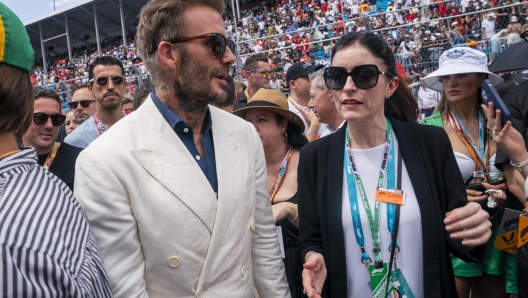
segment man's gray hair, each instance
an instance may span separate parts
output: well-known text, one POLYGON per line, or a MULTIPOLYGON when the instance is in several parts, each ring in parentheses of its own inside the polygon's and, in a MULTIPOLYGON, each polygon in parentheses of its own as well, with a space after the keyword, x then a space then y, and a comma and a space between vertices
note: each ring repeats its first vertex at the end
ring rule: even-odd
POLYGON ((324 68, 310 74, 309 77, 310 82, 313 83, 313 81, 316 77, 317 79, 316 87, 322 90, 323 91, 327 91, 329 90, 325 83, 324 76, 324 72, 325 68, 324 68))

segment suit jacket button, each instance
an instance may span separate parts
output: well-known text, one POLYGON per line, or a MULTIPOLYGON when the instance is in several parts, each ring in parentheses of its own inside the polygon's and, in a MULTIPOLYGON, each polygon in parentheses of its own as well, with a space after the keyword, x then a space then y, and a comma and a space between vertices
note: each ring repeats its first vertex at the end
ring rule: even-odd
POLYGON ((241 273, 241 277, 245 278, 244 277, 246 276, 247 272, 247 268, 244 266, 243 268, 242 266, 241 273))
POLYGON ((174 256, 168 259, 168 262, 169 266, 173 267, 177 267, 180 263, 180 259, 178 257, 174 256))
POLYGON ((250 230, 253 231, 254 230, 256 225, 255 222, 256 221, 251 221, 250 226, 250 230))

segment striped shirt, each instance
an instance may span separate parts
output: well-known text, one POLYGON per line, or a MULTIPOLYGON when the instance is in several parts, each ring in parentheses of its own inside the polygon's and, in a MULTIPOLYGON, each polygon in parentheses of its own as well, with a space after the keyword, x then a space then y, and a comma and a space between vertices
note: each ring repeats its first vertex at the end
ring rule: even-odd
POLYGON ((37 156, 33 148, 25 148, 22 151, 0 159, 0 254, 2 258, 0 265, 0 297, 113 297, 112 293, 95 238, 90 229, 86 215, 66 184, 37 164, 37 156))

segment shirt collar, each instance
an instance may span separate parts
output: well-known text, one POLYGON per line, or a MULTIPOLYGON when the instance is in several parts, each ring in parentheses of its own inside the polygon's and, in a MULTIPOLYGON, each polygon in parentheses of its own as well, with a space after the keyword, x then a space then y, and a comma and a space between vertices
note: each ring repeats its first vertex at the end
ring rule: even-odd
MULTIPOLYGON (((152 90, 151 97, 155 105, 164 118, 169 124, 174 131, 176 126, 181 122, 184 126, 190 127, 185 123, 181 117, 180 117, 159 99, 156 95, 152 90)), ((209 107, 207 109, 204 121, 204 134, 209 132, 212 126, 212 122, 211 115, 209 107)))

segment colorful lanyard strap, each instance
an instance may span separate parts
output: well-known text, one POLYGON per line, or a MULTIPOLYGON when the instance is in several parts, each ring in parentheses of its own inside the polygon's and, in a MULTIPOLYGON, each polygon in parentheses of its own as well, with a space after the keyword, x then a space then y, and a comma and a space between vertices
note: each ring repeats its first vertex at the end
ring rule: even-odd
POLYGON ((292 157, 293 153, 293 149, 289 146, 288 147, 286 153, 284 157, 280 168, 279 173, 269 193, 270 198, 272 202, 278 190, 283 177, 285 173, 287 167, 292 157))
MULTIPOLYGON (((456 112, 457 111, 452 111, 446 115, 449 122, 456 134, 460 137, 464 144, 472 155, 476 166, 476 170, 480 171, 487 172, 487 168, 485 164, 485 147, 484 126, 484 119, 483 115, 480 111, 478 112, 479 128, 479 137, 478 144, 472 139, 467 130, 467 129, 462 120, 456 112)), ((475 177, 476 183, 479 184, 480 182, 480 177, 475 177)))
POLYGON ((49 171, 49 169, 55 158, 61 143, 56 142, 55 141, 51 151, 48 155, 43 165, 43 167, 44 169, 49 171))
MULTIPOLYGON (((372 216, 370 205, 367 198, 363 184, 354 160, 353 152, 350 145, 350 137, 347 126, 346 131, 345 158, 345 167, 352 219, 356 240, 361 249, 362 253, 361 262, 368 266, 372 260, 369 256, 364 247, 364 235, 361 222, 357 193, 361 196, 367 217, 372 238, 375 264, 377 268, 381 268, 383 264, 381 256, 381 249, 379 246, 379 228, 381 201, 375 201, 374 216, 372 216)), ((385 180, 385 176, 387 176, 387 188, 395 189, 395 168, 393 136, 392 127, 390 121, 386 118, 386 140, 383 161, 378 179, 377 188, 384 188, 385 180)), ((392 234, 394 229, 396 210, 395 204, 387 204, 387 223, 389 232, 392 234)))
POLYGON ((308 125, 309 126, 311 125, 311 121, 301 112, 302 107, 297 104, 294 100, 289 97, 288 98, 289 102, 297 109, 304 119, 308 125))
MULTIPOLYGON (((99 127, 99 124, 105 128, 106 130, 106 128, 102 122, 99 119, 96 115, 96 113, 95 112, 92 116, 96 129, 96 133, 97 131, 98 136, 101 136, 103 132, 102 133, 99 127)), ((127 116, 127 115, 124 111, 123 113, 123 117, 127 116)))

